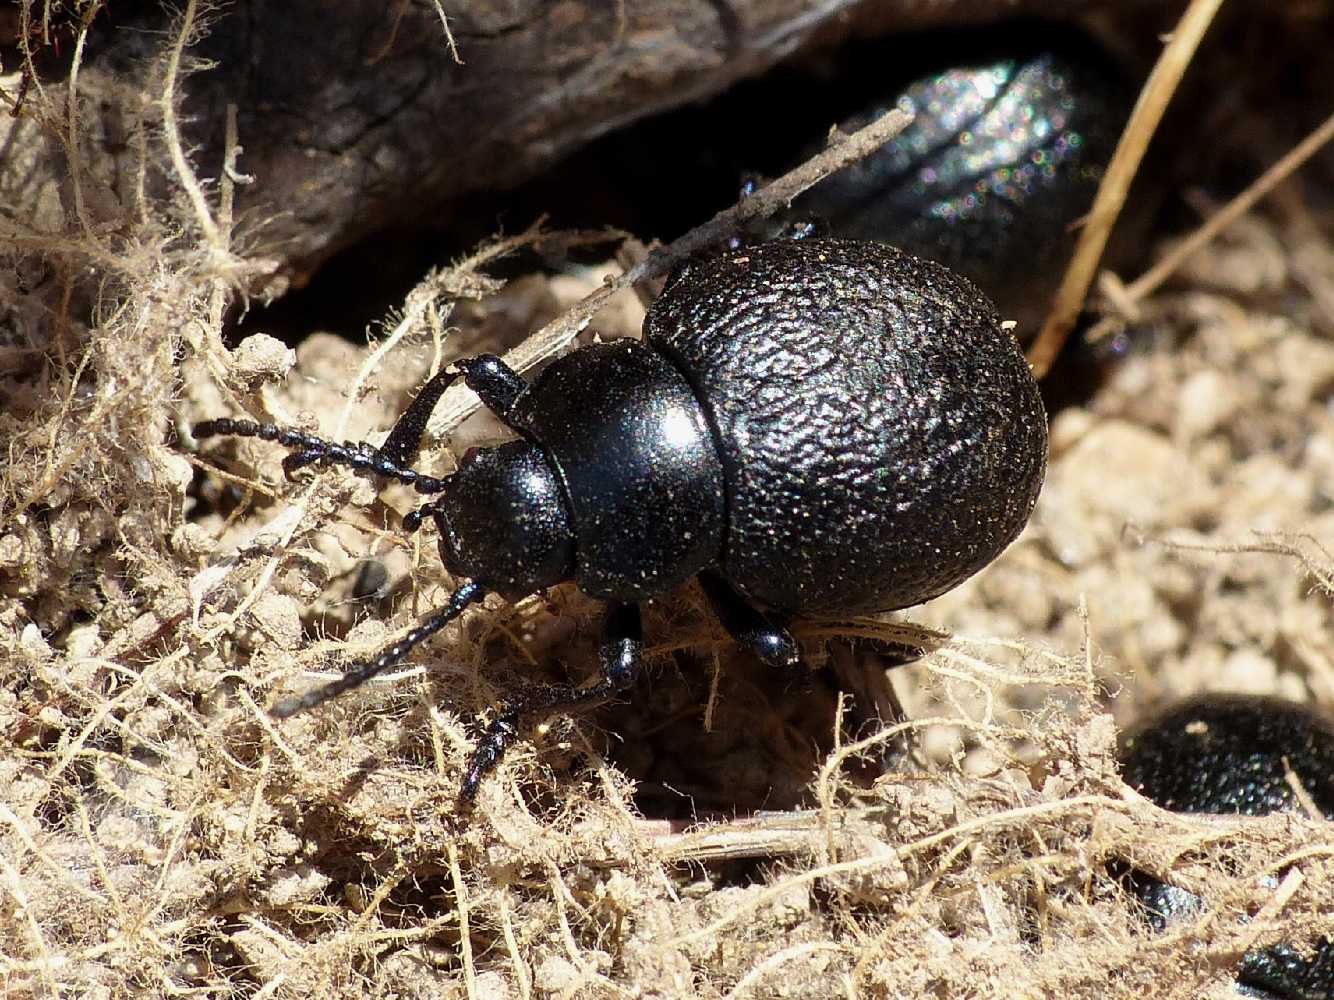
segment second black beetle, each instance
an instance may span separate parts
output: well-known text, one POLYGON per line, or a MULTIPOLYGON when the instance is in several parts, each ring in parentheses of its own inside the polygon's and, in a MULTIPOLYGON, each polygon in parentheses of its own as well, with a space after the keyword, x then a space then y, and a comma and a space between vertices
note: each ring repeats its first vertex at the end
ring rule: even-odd
MULTIPOLYGON (((1334 721, 1311 707, 1276 698, 1212 694, 1183 702, 1145 721, 1122 739, 1121 755, 1125 781, 1157 804, 1177 812, 1256 815, 1314 809, 1318 818, 1334 818, 1334 721)), ((1253 997, 1293 1000, 1334 1000, 1334 941, 1324 938, 1307 959, 1286 944, 1245 953, 1238 967, 1238 992, 1253 997)), ((1199 916, 1204 902, 1189 892, 1133 870, 1124 876, 1156 931, 1199 916)))
MULTIPOLYGON (((974 281, 995 302, 1003 316, 1017 320, 1019 340, 1031 339, 1040 327, 1075 246, 1079 219, 1088 212, 1131 106, 1126 89, 1108 58, 1088 39, 1055 27, 1020 22, 998 36, 995 28, 948 35, 948 57, 842 122, 843 131, 856 131, 893 106, 915 115, 911 124, 873 154, 822 181, 794 203, 797 214, 822 219, 836 236, 883 241, 947 266, 974 281)), ((929 35, 896 49, 876 50, 876 77, 891 76, 920 49, 930 50, 940 37, 929 35)))
POLYGON ((554 361, 530 385, 492 355, 463 361, 426 384, 380 448, 363 443, 335 444, 298 432, 243 421, 215 420, 195 425, 194 436, 237 435, 276 441, 288 447, 287 472, 311 463, 340 464, 407 483, 433 498, 404 520, 409 529, 434 521, 442 560, 451 574, 467 579, 446 604, 377 658, 274 710, 282 716, 319 704, 388 668, 490 591, 512 600, 567 580, 608 605, 600 654, 603 678, 593 687, 547 686, 514 699, 488 727, 461 785, 467 799, 515 738, 524 716, 609 698, 635 680, 642 656, 639 602, 662 595, 696 575, 728 633, 776 669, 799 669, 798 647, 773 614, 883 612, 923 602, 953 587, 994 559, 1022 529, 1032 509, 1045 471, 1047 429, 1038 389, 1014 340, 977 288, 946 269, 875 243, 813 239, 752 245, 687 267, 648 311, 643 339, 586 346, 554 361), (433 406, 458 375, 520 437, 511 443, 467 452, 455 474, 441 480, 409 469, 433 406))

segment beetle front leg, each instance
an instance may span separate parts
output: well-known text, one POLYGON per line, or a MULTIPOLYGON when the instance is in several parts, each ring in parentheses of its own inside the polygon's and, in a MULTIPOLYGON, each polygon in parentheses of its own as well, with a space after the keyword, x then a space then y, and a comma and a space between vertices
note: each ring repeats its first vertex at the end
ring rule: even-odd
POLYGON ((414 649, 461 616, 468 607, 484 598, 487 592, 477 583, 468 580, 456 590, 445 605, 421 621, 401 639, 372 659, 347 667, 341 677, 312 689, 301 695, 285 699, 275 704, 270 710, 270 715, 282 719, 318 706, 347 691, 358 687, 402 661, 414 649))
POLYGON ((788 630, 772 621, 750 603, 719 575, 707 571, 699 574, 699 582, 715 614, 729 635, 739 644, 749 649, 765 664, 795 678, 803 678, 805 673, 798 646, 788 630))
POLYGON ((458 361, 440 371, 425 384, 395 424, 380 451, 403 465, 411 461, 418 451, 430 417, 446 389, 461 375, 466 383, 479 397, 483 404, 514 430, 519 430, 509 420, 515 401, 527 387, 527 383, 498 357, 488 354, 458 361))
POLYGON ((507 704, 498 717, 488 726, 469 763, 459 794, 460 801, 466 805, 474 799, 482 778, 496 766, 506 751, 519 738, 521 725, 526 721, 561 710, 591 707, 613 697, 633 684, 641 671, 643 646, 641 612, 637 603, 610 603, 604 622, 599 652, 602 677, 598 684, 585 688, 568 685, 552 685, 533 688, 507 704))
POLYGON ((514 431, 522 432, 524 428, 513 423, 513 409, 517 400, 528 388, 528 383, 496 355, 485 354, 456 362, 456 367, 462 372, 467 385, 498 418, 514 431))

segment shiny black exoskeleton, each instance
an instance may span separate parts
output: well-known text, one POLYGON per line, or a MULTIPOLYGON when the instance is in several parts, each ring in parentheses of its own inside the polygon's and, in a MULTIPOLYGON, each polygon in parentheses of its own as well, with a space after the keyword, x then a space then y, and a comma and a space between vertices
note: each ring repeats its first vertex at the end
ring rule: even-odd
MULTIPOLYGON (((1088 212, 1131 106, 1129 92, 1106 56, 1084 38, 1047 27, 1031 26, 997 44, 982 36, 950 36, 948 61, 900 86, 888 89, 883 98, 841 123, 846 132, 862 127, 894 106, 915 115, 912 124, 874 153, 823 181, 795 203, 795 212, 823 219, 835 236, 886 241, 914 255, 942 263, 975 282, 996 303, 1004 318, 1017 320, 1020 340, 1033 336, 1049 306, 1077 237, 1077 223, 1088 212)), ((885 72, 892 75, 899 61, 888 58, 885 72)))
MULTIPOLYGON (((1258 815, 1303 808, 1287 774, 1294 774, 1312 804, 1325 818, 1334 818, 1334 722, 1303 705, 1273 698, 1211 695, 1184 702, 1147 721, 1123 739, 1122 754, 1124 780, 1160 806, 1180 812, 1258 815)), ((1334 943, 1326 941, 1308 961, 1284 945, 1245 955, 1238 971, 1238 985, 1247 995, 1295 1000, 1331 1000, 1334 996, 1334 943)), ((1128 880, 1158 930, 1180 918, 1198 916, 1201 904, 1196 896, 1136 872, 1128 880)))
POLYGON ((1013 337, 1002 328, 994 307, 971 284, 941 267, 870 242, 807 239, 746 247, 686 267, 651 307, 644 325, 645 340, 621 340, 580 348, 553 362, 529 384, 492 355, 466 360, 426 384, 379 449, 365 443, 338 445, 272 426, 220 419, 195 425, 194 436, 239 435, 275 440, 294 450, 283 463, 289 472, 312 462, 340 464, 407 483, 433 498, 404 520, 410 530, 429 519, 438 528, 441 559, 452 574, 469 579, 446 605, 373 661, 351 668, 344 677, 274 709, 281 716, 319 703, 390 667, 488 591, 513 599, 572 578, 583 592, 609 602, 601 651, 603 680, 592 688, 547 687, 518 698, 489 726, 461 787, 466 799, 512 741, 523 716, 607 698, 634 681, 641 657, 640 604, 696 576, 729 633, 777 669, 799 669, 797 644, 769 614, 881 612, 920 603, 955 586, 990 562, 1026 524, 1045 471, 1047 430, 1037 386, 1013 337), (428 477, 408 468, 436 401, 458 375, 520 437, 499 447, 470 451, 449 478, 428 477))

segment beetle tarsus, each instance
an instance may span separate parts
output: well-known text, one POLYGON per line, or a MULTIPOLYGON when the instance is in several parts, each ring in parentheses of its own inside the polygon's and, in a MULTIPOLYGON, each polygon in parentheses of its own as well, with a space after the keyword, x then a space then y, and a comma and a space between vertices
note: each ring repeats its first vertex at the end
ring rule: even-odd
POLYGON ((309 448, 298 452, 291 453, 283 459, 281 464, 285 476, 289 481, 294 479, 297 472, 304 467, 321 459, 327 453, 321 449, 315 448, 309 448))
POLYGON ((488 726, 471 759, 461 785, 459 796, 461 803, 468 804, 474 800, 481 781, 499 762, 506 750, 517 740, 519 733, 518 727, 519 715, 517 710, 509 709, 488 726))

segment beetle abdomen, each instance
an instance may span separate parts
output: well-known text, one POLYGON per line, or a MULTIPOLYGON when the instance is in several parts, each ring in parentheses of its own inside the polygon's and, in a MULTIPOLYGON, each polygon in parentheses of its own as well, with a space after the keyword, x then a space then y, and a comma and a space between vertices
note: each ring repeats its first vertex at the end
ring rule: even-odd
POLYGON ((718 436, 727 488, 727 531, 721 560, 727 577, 753 599, 792 612, 851 612, 894 609, 916 604, 946 591, 987 564, 1020 532, 1031 511, 1045 471, 1046 422, 1037 387, 1013 338, 1000 328, 995 309, 971 284, 941 267, 871 242, 805 239, 755 245, 692 265, 687 279, 671 284, 649 311, 644 333, 690 380, 718 436))

